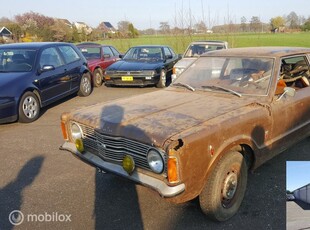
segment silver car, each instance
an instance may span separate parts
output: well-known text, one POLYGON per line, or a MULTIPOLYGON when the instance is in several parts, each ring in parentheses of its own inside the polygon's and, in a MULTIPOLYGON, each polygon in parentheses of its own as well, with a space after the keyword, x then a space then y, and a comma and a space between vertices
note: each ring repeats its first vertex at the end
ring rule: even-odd
POLYGON ((190 65, 202 54, 206 52, 223 49, 227 49, 228 47, 228 42, 224 41, 207 40, 205 41, 198 41, 190 43, 183 55, 182 59, 177 62, 174 66, 173 69, 172 80, 174 80, 190 65))

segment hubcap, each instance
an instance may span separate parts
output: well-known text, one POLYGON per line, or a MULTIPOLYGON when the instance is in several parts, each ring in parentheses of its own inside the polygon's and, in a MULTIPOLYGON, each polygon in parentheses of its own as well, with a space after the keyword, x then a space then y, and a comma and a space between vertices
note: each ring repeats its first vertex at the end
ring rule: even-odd
POLYGON ((91 88, 89 79, 86 77, 85 76, 82 80, 82 87, 84 92, 86 93, 90 92, 90 90, 91 88))
POLYGON ((222 194, 224 199, 229 200, 231 200, 234 196, 237 189, 238 180, 237 175, 235 172, 229 172, 227 176, 224 181, 223 192, 222 194))
POLYGON ((101 74, 97 72, 95 76, 95 79, 97 84, 101 84, 102 78, 101 79, 101 74))
POLYGON ((35 117, 37 115, 38 109, 38 104, 34 97, 30 96, 29 96, 25 98, 23 102, 23 112, 27 118, 31 119, 35 117))

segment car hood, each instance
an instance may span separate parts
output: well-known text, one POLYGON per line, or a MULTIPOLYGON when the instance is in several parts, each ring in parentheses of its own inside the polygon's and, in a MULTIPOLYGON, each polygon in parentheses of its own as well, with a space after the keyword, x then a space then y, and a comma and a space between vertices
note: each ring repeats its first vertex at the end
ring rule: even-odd
POLYGON ((121 60, 117 62, 112 64, 113 65, 109 66, 107 70, 127 71, 132 71, 149 70, 154 70, 162 66, 163 65, 163 61, 155 61, 153 62, 139 61, 121 60))
POLYGON ((182 58, 182 59, 178 61, 175 65, 175 67, 182 68, 186 68, 190 65, 196 60, 198 59, 196 58, 182 58))
POLYGON ((125 99, 121 99, 105 104, 100 103, 83 109, 77 110, 69 115, 65 114, 62 116, 71 116, 67 118, 80 122, 85 125, 97 128, 99 132, 109 135, 125 137, 145 143, 157 146, 163 146, 166 139, 181 132, 214 118, 230 112, 234 110, 252 103, 254 99, 244 97, 240 99, 233 95, 209 93, 201 93, 182 91, 167 89, 141 95, 135 96, 125 99))
POLYGON ((4 72, 0 72, 0 96, 8 96, 12 94, 14 94, 12 88, 15 88, 11 86, 15 86, 16 88, 16 83, 17 85, 19 81, 25 81, 25 79, 29 78, 29 72, 10 72, 8 73, 4 72))

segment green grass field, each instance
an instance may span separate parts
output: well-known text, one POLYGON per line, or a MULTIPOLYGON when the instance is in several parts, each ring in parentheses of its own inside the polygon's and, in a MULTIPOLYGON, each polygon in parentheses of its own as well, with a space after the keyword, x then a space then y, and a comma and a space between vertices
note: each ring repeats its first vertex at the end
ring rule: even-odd
POLYGON ((155 36, 157 35, 149 36, 141 36, 137 38, 129 39, 110 39, 98 41, 98 43, 105 44, 109 44, 114 46, 123 53, 127 51, 129 47, 140 45, 154 45, 158 44, 163 45, 168 45, 172 47, 177 53, 183 53, 187 47, 190 42, 200 40, 223 40, 228 41, 230 48, 243 47, 266 46, 283 46, 306 47, 310 47, 310 32, 301 32, 299 33, 279 33, 275 34, 267 33, 260 33, 250 34, 246 33, 242 34, 212 34, 200 35, 184 36, 180 35, 174 36, 170 35, 162 36, 164 35, 155 36))

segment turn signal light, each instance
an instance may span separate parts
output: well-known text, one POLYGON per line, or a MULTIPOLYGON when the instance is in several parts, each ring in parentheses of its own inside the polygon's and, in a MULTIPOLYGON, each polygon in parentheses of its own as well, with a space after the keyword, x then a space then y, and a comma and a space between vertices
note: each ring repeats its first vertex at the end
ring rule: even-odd
POLYGON ((62 133, 64 140, 68 140, 68 136, 66 126, 64 122, 61 122, 61 127, 62 133))
POLYGON ((168 179, 169 183, 175 183, 179 182, 178 172, 178 168, 177 159, 176 157, 171 157, 171 155, 168 159, 168 165, 167 163, 168 169, 168 179))

